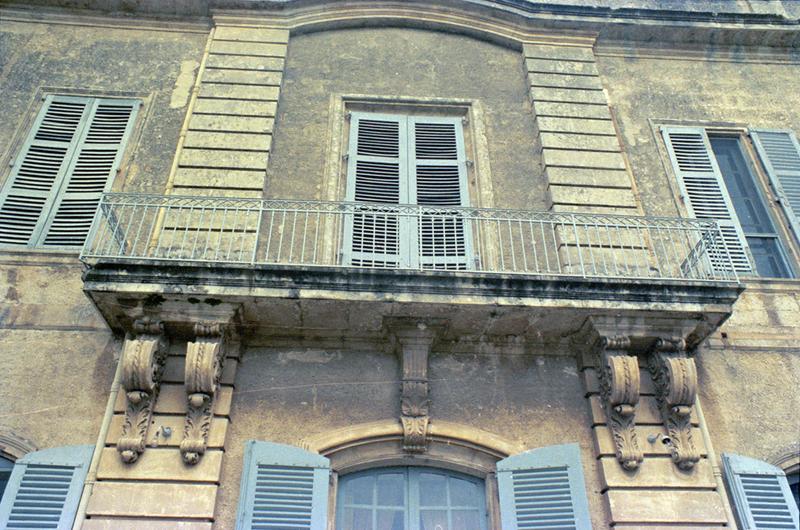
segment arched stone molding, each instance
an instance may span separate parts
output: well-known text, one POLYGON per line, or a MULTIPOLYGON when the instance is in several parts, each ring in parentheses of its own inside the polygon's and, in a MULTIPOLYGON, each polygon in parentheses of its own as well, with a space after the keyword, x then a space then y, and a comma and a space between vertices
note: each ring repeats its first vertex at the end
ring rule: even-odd
POLYGON ((30 440, 4 427, 0 427, 0 457, 6 458, 13 461, 17 460, 26 454, 32 452, 37 451, 38 447, 30 440))
MULTIPOLYGON (((289 29, 292 35, 338 29, 369 27, 401 27, 441 31, 466 35, 518 50, 522 50, 522 43, 543 41, 568 45, 592 46, 597 35, 595 31, 531 29, 531 21, 523 17, 515 17, 509 13, 486 7, 481 7, 462 2, 457 4, 443 2, 438 5, 419 3, 373 2, 362 4, 321 2, 311 6, 288 7, 278 12, 269 12, 269 23, 289 29)), ((215 10, 214 19, 217 24, 245 26, 263 24, 264 12, 215 10)))
POLYGON ((429 450, 423 454, 410 454, 403 449, 403 427, 398 420, 385 420, 351 426, 319 434, 300 441, 299 446, 330 458, 332 469, 340 475, 374 467, 401 466, 408 465, 444 468, 483 478, 494 472, 496 462, 510 455, 523 451, 525 446, 492 433, 461 424, 436 420, 429 424, 429 450))
POLYGON ((789 449, 780 454, 776 457, 770 460, 770 463, 782 469, 787 475, 795 473, 800 473, 800 450, 796 449, 789 449))

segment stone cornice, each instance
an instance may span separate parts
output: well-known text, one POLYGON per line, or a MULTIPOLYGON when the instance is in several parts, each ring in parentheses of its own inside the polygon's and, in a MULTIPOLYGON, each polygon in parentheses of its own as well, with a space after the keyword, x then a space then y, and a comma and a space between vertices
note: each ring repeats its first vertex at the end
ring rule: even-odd
MULTIPOLYGON (((290 27, 299 32, 351 27, 395 25, 439 29, 469 34, 511 45, 542 36, 563 39, 597 36, 601 41, 657 42, 667 44, 687 44, 723 46, 763 46, 785 48, 800 48, 800 21, 777 15, 748 13, 723 13, 581 6, 529 2, 521 0, 454 0, 390 2, 351 0, 340 2, 325 0, 198 0, 189 11, 189 16, 220 16, 237 20, 242 24, 263 23, 266 15, 270 22, 290 27)), ((106 16, 115 12, 118 3, 111 0, 97 0, 89 4, 93 11, 81 10, 44 12, 23 8, 13 10, 16 17, 25 16, 38 21, 59 20, 70 16, 85 19, 89 18, 101 26, 103 17, 111 24, 130 23, 132 15, 142 17, 170 17, 173 23, 178 11, 168 3, 142 2, 125 16, 106 16)), ((52 7, 79 4, 41 0, 37 6, 52 7)), ((0 0, 0 5, 19 7, 10 2, 0 0)))

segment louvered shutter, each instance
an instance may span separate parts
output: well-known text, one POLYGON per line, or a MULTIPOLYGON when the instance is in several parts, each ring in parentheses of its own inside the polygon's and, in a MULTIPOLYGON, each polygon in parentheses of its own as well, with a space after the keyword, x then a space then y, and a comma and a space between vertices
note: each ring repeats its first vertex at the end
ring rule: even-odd
POLYGON ((412 253, 412 257, 418 257, 420 266, 425 269, 462 270, 472 268, 471 233, 469 223, 460 214, 458 210, 448 210, 448 207, 468 206, 469 200, 468 196, 466 162, 462 126, 459 118, 409 117, 410 136, 409 193, 413 203, 426 207, 418 222, 412 224, 412 241, 418 250, 412 253))
POLYGON ((257 441, 250 441, 246 444, 236 530, 267 529, 296 530, 325 530, 327 523, 327 512, 330 468, 329 459, 293 446, 257 441))
POLYGON ((73 246, 82 245, 87 236, 102 193, 109 190, 121 162, 126 142, 132 130, 139 102, 135 100, 97 99, 92 101, 87 127, 81 131, 80 140, 66 173, 66 183, 61 189, 45 226, 40 244, 47 246, 73 246))
POLYGON ((55 529, 62 530, 71 528, 81 495, 94 447, 90 445, 84 446, 68 446, 44 450, 28 454, 16 462, 0 506, 0 529, 55 529))
POLYGON ((797 507, 784 473, 781 469, 762 461, 733 454, 723 454, 722 458, 725 477, 741 529, 746 530, 776 529, 797 530, 800 526, 797 507))
POLYGON ((800 144, 794 133, 788 130, 754 130, 752 135, 757 151, 770 179, 771 184, 789 221, 796 238, 800 241, 800 144))
POLYGON ((55 195, 61 186, 71 158, 80 139, 80 134, 90 110, 90 101, 84 98, 48 96, 17 158, 7 181, 0 196, 0 244, 25 245, 35 244, 55 199, 55 195))
POLYGON ((388 115, 352 113, 348 159, 347 193, 346 197, 348 201, 371 204, 357 207, 357 213, 346 216, 344 251, 344 263, 361 267, 394 268, 408 265, 409 255, 403 243, 408 240, 408 219, 397 215, 396 208, 381 208, 381 204, 389 205, 408 204, 409 200, 407 181, 407 125, 405 117, 388 115))
MULTIPOLYGON (((736 273, 752 274, 754 270, 749 259, 747 244, 715 158, 712 153, 710 143, 704 129, 695 127, 663 127, 662 131, 675 172, 678 178, 683 196, 688 200, 687 206, 691 215, 698 219, 710 219, 718 221, 736 273)), ((712 254, 712 264, 721 269, 729 269, 727 262, 715 263, 712 254)))
POLYGON ((497 473, 502 525, 503 530, 521 530, 557 528, 567 530, 591 530, 591 525, 579 449, 578 444, 568 444, 535 449, 511 456, 497 463, 497 473))

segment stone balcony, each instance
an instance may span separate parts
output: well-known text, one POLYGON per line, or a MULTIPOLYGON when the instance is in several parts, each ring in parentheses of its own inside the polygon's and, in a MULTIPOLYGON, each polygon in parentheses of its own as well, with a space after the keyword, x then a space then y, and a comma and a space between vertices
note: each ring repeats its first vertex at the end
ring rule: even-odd
POLYGON ((191 336, 196 321, 236 321, 237 327, 248 339, 275 344, 373 342, 386 337, 386 321, 397 318, 432 319, 445 323, 438 339, 440 349, 471 350, 482 343, 518 352, 530 347, 567 349, 584 335, 586 322, 615 321, 620 333, 643 337, 642 348, 657 337, 681 335, 690 349, 728 317, 741 289, 719 228, 714 222, 700 220, 405 205, 114 194, 104 196, 80 259, 86 264, 84 288, 114 330, 130 330, 135 319, 156 313, 172 334, 191 336))

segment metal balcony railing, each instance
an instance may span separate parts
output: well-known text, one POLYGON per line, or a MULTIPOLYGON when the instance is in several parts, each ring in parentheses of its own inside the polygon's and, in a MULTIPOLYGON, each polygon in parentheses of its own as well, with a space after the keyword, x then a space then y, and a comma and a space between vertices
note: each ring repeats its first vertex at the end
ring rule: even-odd
POLYGON ((144 195, 112 192, 104 196, 80 258, 90 264, 104 259, 235 264, 458 271, 546 276, 564 276, 590 278, 738 281, 724 240, 716 221, 573 213, 548 213, 517 210, 337 202, 144 195))

